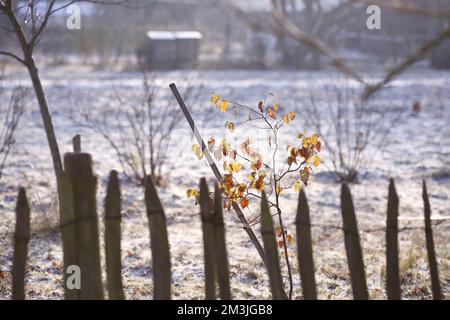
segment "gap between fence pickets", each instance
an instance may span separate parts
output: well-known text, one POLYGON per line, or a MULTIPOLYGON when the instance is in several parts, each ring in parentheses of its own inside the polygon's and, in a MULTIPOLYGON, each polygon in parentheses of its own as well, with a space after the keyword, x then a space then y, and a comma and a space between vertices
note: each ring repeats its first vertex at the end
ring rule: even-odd
MULTIPOLYGON (((173 93, 190 126, 193 132, 195 137, 200 145, 203 153, 218 182, 222 181, 222 176, 217 167, 202 137, 201 136, 189 111, 177 88, 175 83, 169 84, 169 86, 173 93)), ((259 254, 267 270, 267 261, 266 256, 264 250, 256 236, 253 231, 246 218, 237 204, 233 202, 232 206, 235 212, 242 224, 245 231, 246 231, 259 254)))
MULTIPOLYGON (((398 218, 399 222, 400 220, 405 221, 424 221, 424 217, 405 216, 403 217, 399 216, 398 218)), ((431 217, 430 216, 430 220, 439 221, 446 220, 450 220, 450 216, 442 215, 436 215, 436 214, 431 217)))

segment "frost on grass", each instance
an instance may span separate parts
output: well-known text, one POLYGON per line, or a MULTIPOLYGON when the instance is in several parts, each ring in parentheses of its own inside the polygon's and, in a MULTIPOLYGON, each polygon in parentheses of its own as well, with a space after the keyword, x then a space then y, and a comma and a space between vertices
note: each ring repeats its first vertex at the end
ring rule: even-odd
MULTIPOLYGON (((351 185, 361 237, 370 298, 385 298, 385 234, 376 230, 385 226, 389 177, 395 178, 400 201, 400 209, 399 234, 402 293, 406 299, 430 299, 431 294, 422 218, 421 180, 427 178, 433 217, 448 216, 450 187, 450 180, 445 173, 450 153, 450 121, 449 96, 450 76, 442 72, 428 72, 426 78, 419 77, 421 71, 413 71, 403 76, 375 98, 376 102, 392 109, 405 108, 404 115, 391 131, 392 141, 386 141, 371 157, 370 162, 360 173, 360 183, 351 185), (422 108, 419 113, 410 109, 415 100, 421 100, 422 108)), ((32 210, 32 238, 30 242, 26 281, 27 299, 62 299, 62 253, 59 235, 52 169, 39 117, 31 112, 25 114, 17 133, 18 146, 12 152, 0 184, 0 299, 11 298, 11 266, 15 199, 19 183, 27 188, 32 210)), ((169 145, 168 184, 159 188, 159 195, 166 210, 173 272, 173 298, 203 299, 203 250, 199 209, 186 196, 186 190, 197 185, 200 177, 205 176, 213 181, 209 166, 191 153, 191 146, 195 143, 187 124, 180 122, 169 145)), ((51 108, 55 110, 54 121, 63 153, 71 150, 71 139, 77 132, 82 135, 84 151, 92 153, 99 180, 98 205, 100 217, 108 171, 120 168, 113 151, 99 135, 75 125, 68 116, 73 105, 68 102, 67 96, 80 97, 94 109, 108 103, 107 98, 114 91, 123 92, 141 85, 140 74, 102 75, 81 72, 70 78, 71 89, 60 85, 68 82, 65 75, 70 73, 48 69, 43 74, 48 93, 51 108)), ((311 134, 315 131, 304 123, 304 110, 291 99, 294 91, 296 100, 309 97, 306 88, 311 86, 319 93, 330 74, 299 72, 253 72, 245 74, 245 79, 238 73, 210 71, 200 75, 204 86, 198 105, 190 107, 202 134, 206 138, 226 132, 230 127, 225 128, 223 118, 216 118, 208 107, 211 103, 211 92, 221 92, 240 101, 255 103, 269 91, 296 113, 296 123, 311 134)), ((325 147, 321 153, 321 162, 306 189, 310 204, 314 253, 319 299, 352 299, 342 231, 333 227, 342 225, 338 202, 340 187, 335 181, 325 147)), ((152 297, 152 275, 149 233, 141 189, 121 176, 123 193, 122 254, 124 286, 127 298, 148 299, 152 297)), ((258 255, 243 230, 239 228, 233 213, 229 212, 225 217, 233 297, 247 299, 265 299, 270 297, 268 278, 258 255)), ((434 235, 442 288, 446 299, 450 298, 450 253, 448 241, 450 225, 445 221, 434 225, 434 235)), ((297 197, 295 193, 283 192, 279 198, 283 205, 286 226, 293 226, 297 197)), ((295 253, 290 250, 294 279, 294 299, 302 299, 295 253)), ((172 72, 161 74, 155 83, 163 88, 179 75, 172 72)), ((258 206, 249 207, 244 210, 249 220, 258 216, 258 206)), ((295 136, 298 126, 285 126, 295 136)), ((238 122, 233 120, 235 134, 239 132, 238 122)))

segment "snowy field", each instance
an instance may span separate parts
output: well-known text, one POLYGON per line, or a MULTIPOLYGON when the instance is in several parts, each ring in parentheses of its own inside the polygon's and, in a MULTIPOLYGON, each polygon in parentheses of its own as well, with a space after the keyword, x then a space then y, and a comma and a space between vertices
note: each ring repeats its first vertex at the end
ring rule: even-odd
MULTIPOLYGON (((385 299, 385 233, 379 230, 385 226, 389 177, 395 178, 400 201, 400 228, 408 228, 399 234, 402 289, 403 297, 409 299, 430 299, 431 293, 423 227, 422 178, 427 181, 434 224, 434 236, 442 288, 446 298, 450 298, 450 221, 438 219, 450 217, 450 72, 432 71, 421 67, 407 72, 374 98, 374 102, 382 105, 389 114, 390 110, 402 110, 402 114, 383 143, 369 150, 370 160, 362 169, 359 182, 351 185, 361 237, 370 298, 385 299), (421 101, 421 112, 412 112, 414 101, 421 101)), ((0 299, 10 299, 12 248, 15 200, 19 185, 26 187, 32 210, 32 238, 30 242, 26 284, 26 296, 31 299, 62 299, 62 250, 58 229, 54 175, 37 105, 33 102, 20 125, 14 148, 0 183, 0 299)), ((164 94, 160 99, 172 99, 168 84, 175 81, 183 88, 182 80, 188 76, 203 88, 195 106, 189 106, 206 140, 212 134, 217 138, 225 134, 223 115, 213 110, 210 101, 212 91, 232 100, 254 104, 266 96, 298 114, 295 125, 287 128, 286 137, 294 136, 296 131, 314 131, 307 123, 309 115, 302 107, 302 101, 307 99, 309 89, 319 95, 325 84, 340 78, 331 72, 231 71, 203 71, 199 72, 166 72, 158 74, 155 82, 164 94)), ((197 160, 190 150, 194 140, 184 119, 178 125, 169 148, 169 158, 165 168, 167 183, 158 190, 167 215, 173 274, 173 297, 177 299, 203 299, 203 253, 199 208, 186 198, 186 189, 197 185, 200 177, 205 176, 213 183, 213 175, 205 162, 197 160)), ((82 150, 91 153, 99 180, 99 215, 102 216, 102 202, 109 170, 121 169, 113 151, 101 136, 74 123, 69 115, 81 106, 95 110, 108 105, 112 90, 125 95, 132 90, 139 90, 142 84, 140 73, 108 73, 68 67, 44 70, 42 76, 62 153, 71 151, 71 138, 78 133, 82 134, 82 150)), ((323 299, 352 299, 342 231, 331 226, 341 226, 340 206, 340 186, 334 179, 326 147, 322 154, 322 164, 312 176, 306 190, 310 204, 315 265, 319 297, 323 299)), ((126 295, 131 299, 150 299, 152 295, 152 275, 148 225, 143 204, 143 190, 124 180, 122 184, 124 218, 122 224, 123 276, 126 295)), ((227 239, 231 270, 231 285, 234 298, 251 299, 266 299, 270 297, 268 278, 256 252, 231 211, 226 213, 227 239)), ((282 194, 282 206, 287 228, 293 233, 297 196, 292 190, 282 194)), ((29 85, 24 71, 10 73, 3 86, 9 88, 18 83, 29 85)), ((294 299, 302 299, 296 257, 291 247, 294 278, 294 299)), ((256 203, 244 212, 250 219, 258 214, 259 207, 256 203)), ((235 135, 242 134, 237 127, 235 135)), ((258 225, 254 230, 259 235, 258 225)))

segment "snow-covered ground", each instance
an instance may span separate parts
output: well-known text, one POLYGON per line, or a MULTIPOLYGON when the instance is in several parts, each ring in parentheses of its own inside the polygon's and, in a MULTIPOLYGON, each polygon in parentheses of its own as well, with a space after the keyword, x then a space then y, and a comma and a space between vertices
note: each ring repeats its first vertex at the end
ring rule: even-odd
MULTIPOLYGON (((362 169, 360 182, 351 185, 358 219, 370 294, 372 298, 385 298, 385 234, 379 230, 385 226, 389 177, 395 178, 400 201, 400 227, 412 227, 399 233, 403 297, 413 299, 431 298, 431 294, 423 227, 423 209, 421 185, 423 179, 427 180, 433 218, 450 217, 450 73, 418 68, 406 73, 375 97, 374 101, 388 110, 403 110, 401 118, 396 122, 386 140, 377 150, 370 150, 370 162, 362 169), (421 112, 412 112, 412 106, 415 101, 421 101, 421 112)), ((50 158, 37 106, 33 102, 18 131, 15 146, 0 183, 0 272, 0 298, 9 299, 11 280, 8 272, 11 266, 15 200, 18 186, 25 186, 31 203, 33 236, 30 242, 26 291, 29 299, 62 298, 62 255, 60 238, 57 227, 54 180, 50 158)), ((196 105, 190 106, 205 138, 213 135, 217 138, 225 134, 223 115, 212 110, 210 102, 211 91, 233 100, 254 104, 266 96, 297 113, 297 121, 281 138, 282 142, 298 130, 314 132, 304 121, 310 116, 302 107, 302 100, 306 100, 310 89, 320 96, 323 86, 339 77, 332 72, 233 71, 165 72, 157 75, 156 84, 168 92, 164 99, 172 99, 168 84, 190 76, 203 87, 196 105)), ((186 189, 197 185, 201 176, 209 177, 212 187, 213 175, 205 162, 197 160, 190 150, 194 140, 184 119, 179 124, 171 143, 167 168, 171 168, 167 185, 158 190, 168 218, 168 229, 171 246, 174 298, 203 299, 203 254, 199 208, 186 198, 186 189)), ((83 68, 46 69, 41 72, 62 153, 71 151, 71 138, 81 132, 83 150, 92 154, 99 179, 99 216, 108 173, 112 168, 121 171, 114 152, 100 135, 76 125, 68 116, 78 105, 73 103, 74 98, 81 97, 83 106, 95 109, 107 104, 112 90, 125 94, 131 90, 139 89, 143 82, 139 73, 113 73, 93 71, 83 68)), ((307 188, 313 227, 313 240, 318 290, 320 299, 351 299, 351 292, 342 231, 331 227, 342 225, 339 204, 340 185, 333 179, 328 153, 325 149, 322 153, 322 164, 313 175, 307 188)), ((143 204, 143 190, 125 181, 122 186, 123 200, 123 276, 127 298, 152 298, 152 277, 149 232, 143 204)), ((270 297, 267 275, 256 252, 231 211, 226 213, 227 239, 231 270, 231 285, 234 298, 254 299, 270 297)), ((434 235, 442 287, 446 298, 450 298, 450 225, 448 220, 435 220, 434 235)), ((282 205, 287 226, 293 232, 297 197, 293 191, 283 193, 282 205)), ((11 88, 15 83, 29 84, 23 70, 10 73, 2 85, 11 88)), ((302 298, 295 253, 291 249, 294 274, 294 298, 302 298)), ((250 219, 258 214, 258 205, 244 211, 250 219)))

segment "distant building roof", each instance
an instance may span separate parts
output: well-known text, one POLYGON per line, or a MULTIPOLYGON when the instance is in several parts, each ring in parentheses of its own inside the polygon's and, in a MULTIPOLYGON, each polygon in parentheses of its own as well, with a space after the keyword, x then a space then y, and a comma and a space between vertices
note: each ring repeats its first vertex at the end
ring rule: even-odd
POLYGON ((174 32, 170 31, 148 31, 147 33, 147 37, 153 40, 165 40, 186 39, 202 39, 202 35, 200 32, 194 31, 178 31, 174 32))

